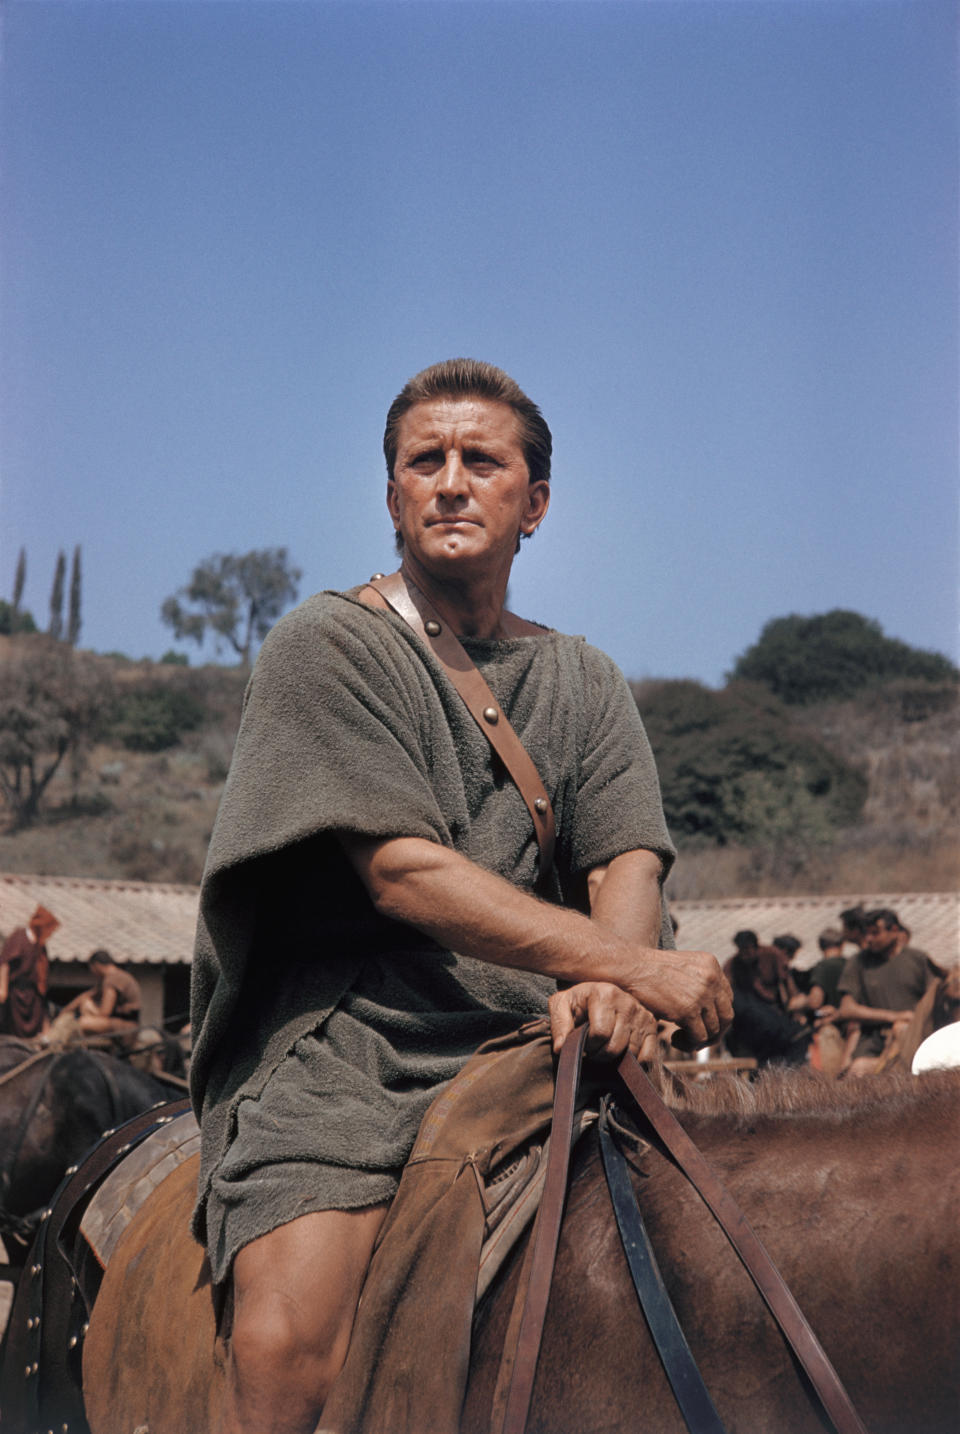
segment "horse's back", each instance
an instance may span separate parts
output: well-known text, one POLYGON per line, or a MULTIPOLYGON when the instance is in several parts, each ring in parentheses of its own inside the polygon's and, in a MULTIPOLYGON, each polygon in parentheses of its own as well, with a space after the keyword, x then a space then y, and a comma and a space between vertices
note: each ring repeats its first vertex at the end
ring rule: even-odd
MULTIPOLYGON (((773 1255, 873 1434, 953 1434, 958 1397, 954 1336, 958 1265, 951 1214, 960 1195, 956 1154, 958 1080, 929 1076, 920 1081, 876 1086, 873 1108, 748 1119, 693 1117, 687 1122, 773 1255)), ((126 1434, 147 1424, 151 1434, 208 1434, 216 1428, 222 1376, 207 1265, 188 1230, 197 1168, 190 1160, 160 1185, 116 1246, 91 1318, 84 1359, 84 1388, 92 1434, 126 1434)), ((528 1430, 532 1434, 681 1434, 684 1428, 628 1275, 593 1139, 577 1147, 528 1430)), ((822 1434, 823 1420, 761 1298, 701 1201, 673 1164, 642 1141, 634 1156, 634 1181, 662 1270, 701 1371, 730 1434, 822 1434)), ((461 1434, 487 1434, 522 1253, 518 1249, 505 1279, 491 1289, 479 1308, 461 1434)))

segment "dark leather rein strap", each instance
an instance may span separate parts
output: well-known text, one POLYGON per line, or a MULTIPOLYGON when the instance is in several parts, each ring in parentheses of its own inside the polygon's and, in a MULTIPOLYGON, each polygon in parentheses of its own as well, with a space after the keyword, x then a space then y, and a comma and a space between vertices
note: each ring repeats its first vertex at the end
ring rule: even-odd
POLYGON ((767 1251, 714 1170, 662 1100, 635 1057, 627 1053, 618 1065, 618 1072, 649 1123, 720 1224, 805 1371, 825 1411, 838 1434, 868 1434, 834 1368, 767 1251))
MULTIPOLYGON (((657 1093, 635 1056, 627 1053, 618 1064, 618 1073, 661 1141, 717 1219, 798 1358, 837 1434, 868 1434, 828 1358, 765 1249, 731 1195, 657 1093)), ((588 1029, 583 1024, 569 1034, 562 1049, 557 1072, 553 1128, 544 1190, 532 1238, 534 1246, 516 1356, 506 1400, 506 1413, 500 1434, 523 1434, 529 1411, 564 1203, 570 1143, 582 1053, 588 1029)), ((516 1298, 523 1299, 522 1286, 516 1298)))
POLYGON ((609 1128, 609 1101, 607 1097, 601 1109, 598 1127, 600 1149, 609 1192, 622 1244, 640 1306, 674 1394, 690 1434, 726 1434, 688 1344, 658 1266, 630 1180, 626 1158, 615 1143, 609 1128))
POLYGON ((569 1033, 562 1047, 557 1070, 553 1119, 544 1186, 531 1239, 532 1249, 525 1287, 522 1274, 516 1298, 523 1306, 514 1362, 508 1389, 501 1434, 523 1434, 527 1422, 565 1201, 571 1142, 583 1051, 588 1031, 585 1023, 569 1033))
POLYGON ((377 575, 360 592, 361 602, 372 591, 411 627, 434 654, 491 746, 500 758, 519 791, 530 813, 540 851, 540 878, 546 877, 552 867, 555 842, 555 820, 549 797, 535 765, 496 700, 494 695, 456 636, 423 593, 407 576, 397 572, 388 576, 377 575))

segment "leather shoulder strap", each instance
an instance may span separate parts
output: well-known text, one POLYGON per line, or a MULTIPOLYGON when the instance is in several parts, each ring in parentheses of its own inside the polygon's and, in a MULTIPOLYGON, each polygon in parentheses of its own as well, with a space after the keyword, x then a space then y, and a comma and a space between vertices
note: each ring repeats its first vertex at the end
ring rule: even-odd
POLYGON ((358 594, 359 600, 370 606, 393 609, 411 627, 435 655, 489 743, 500 758, 518 789, 530 813, 540 852, 540 877, 544 877, 552 868, 555 843, 555 819, 549 797, 535 765, 485 681, 459 640, 418 587, 397 572, 387 577, 376 575, 358 594))

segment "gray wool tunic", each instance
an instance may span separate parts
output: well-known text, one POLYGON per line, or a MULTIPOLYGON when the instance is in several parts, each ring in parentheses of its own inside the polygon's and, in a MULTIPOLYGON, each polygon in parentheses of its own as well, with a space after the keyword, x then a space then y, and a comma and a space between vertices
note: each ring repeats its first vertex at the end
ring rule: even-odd
MULTIPOLYGON (((479 1044, 543 1013, 555 983, 535 973, 483 963, 443 949, 413 928, 378 915, 340 847, 337 834, 420 837, 444 845, 546 900, 586 910, 586 873, 625 851, 643 847, 660 853, 666 871, 673 858, 652 757, 633 698, 614 663, 582 639, 544 629, 541 636, 463 642, 535 762, 554 805, 558 833, 554 870, 543 878, 528 809, 432 653, 396 615, 365 607, 351 594, 316 594, 276 625, 263 646, 245 697, 243 717, 204 872, 193 974, 191 1087, 203 1134, 195 1233, 207 1243, 215 1283, 223 1280, 242 1245, 305 1212, 362 1207, 391 1198, 427 1105, 479 1044)), ((674 945, 664 908, 662 945, 674 945)))

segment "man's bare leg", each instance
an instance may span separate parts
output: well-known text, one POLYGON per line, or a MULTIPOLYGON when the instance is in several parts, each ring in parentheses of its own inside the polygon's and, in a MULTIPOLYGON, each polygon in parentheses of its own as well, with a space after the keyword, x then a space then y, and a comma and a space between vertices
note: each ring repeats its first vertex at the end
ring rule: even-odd
POLYGON ((345 1358, 358 1301, 375 1240, 389 1205, 384 1204, 353 1211, 326 1211, 304 1215, 244 1247, 235 1260, 233 1271, 233 1319, 227 1347, 226 1389, 220 1434, 313 1434, 327 1396, 345 1358))
POLYGON ((134 1034, 138 1028, 137 1022, 125 1018, 83 1014, 78 1017, 77 1025, 79 1030, 91 1034, 134 1034))

